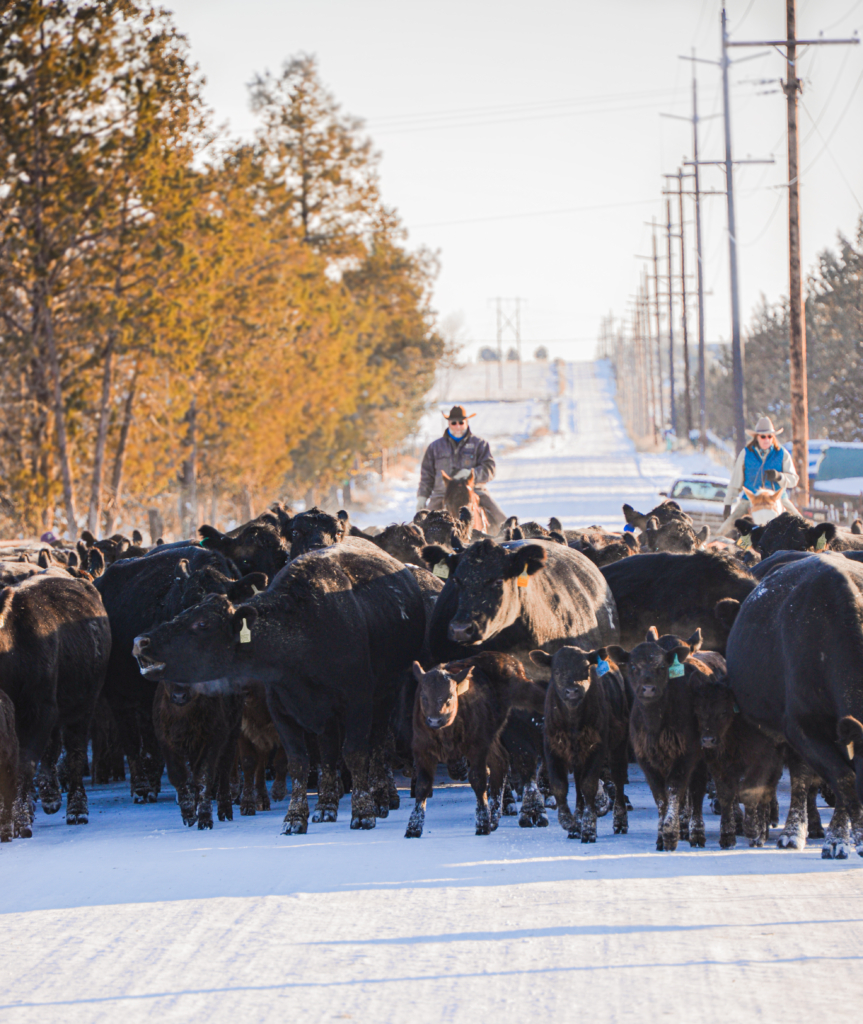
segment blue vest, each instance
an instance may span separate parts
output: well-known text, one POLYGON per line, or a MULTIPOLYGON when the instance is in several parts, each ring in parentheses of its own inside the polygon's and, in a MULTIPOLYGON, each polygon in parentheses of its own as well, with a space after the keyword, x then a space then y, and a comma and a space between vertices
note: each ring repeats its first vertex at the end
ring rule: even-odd
POLYGON ((764 471, 772 469, 782 473, 783 461, 783 449, 772 447, 763 461, 759 455, 749 447, 745 448, 744 477, 743 485, 751 492, 755 493, 759 490, 765 488, 779 491, 781 484, 764 480, 764 471))

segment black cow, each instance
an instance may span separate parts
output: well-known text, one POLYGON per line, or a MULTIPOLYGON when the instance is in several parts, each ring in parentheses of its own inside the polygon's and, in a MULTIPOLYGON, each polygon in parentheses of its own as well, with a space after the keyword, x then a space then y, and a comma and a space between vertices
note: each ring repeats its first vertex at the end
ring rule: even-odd
POLYGON ((713 668, 692 656, 702 643, 698 632, 688 642, 672 635, 658 637, 654 628, 648 633, 645 641, 629 652, 617 647, 610 648, 608 653, 614 661, 623 666, 634 697, 630 720, 630 739, 638 762, 651 789, 658 811, 657 850, 675 851, 681 836, 680 817, 688 798, 690 819, 687 831, 691 847, 703 847, 706 841, 702 808, 707 780, 691 692, 694 679, 713 675, 713 668))
POLYGON ((584 556, 568 547, 548 541, 518 541, 500 545, 486 538, 458 554, 430 545, 422 555, 435 572, 447 574, 447 581, 434 610, 429 639, 433 658, 439 662, 463 657, 472 650, 494 650, 514 654, 534 677, 538 673, 530 658, 530 651, 564 639, 592 650, 618 640, 617 612, 610 590, 600 572, 584 556))
POLYGON ((291 538, 292 520, 284 512, 269 511, 228 533, 222 533, 210 525, 202 525, 198 531, 202 539, 201 546, 221 554, 238 568, 241 574, 260 572, 271 578, 288 562, 291 538))
POLYGON ((315 506, 294 516, 289 527, 285 532, 290 544, 290 558, 294 559, 310 551, 322 549, 341 542, 351 534, 348 513, 340 510, 336 517, 315 506))
POLYGON ((630 505, 624 504, 622 509, 626 523, 644 532, 650 519, 655 518, 659 526, 664 526, 671 522, 683 522, 692 525, 692 520, 690 516, 682 511, 679 505, 675 501, 666 499, 649 512, 645 514, 638 512, 630 505))
POLYGON ((34 808, 32 797, 35 766, 51 744, 53 757, 44 759, 40 779, 40 798, 44 812, 53 814, 61 807, 61 793, 55 765, 62 744, 66 749, 68 778, 66 824, 85 824, 88 820, 88 802, 82 779, 87 765, 87 739, 95 705, 104 681, 111 648, 110 625, 96 589, 89 582, 53 574, 51 570, 0 590, 0 687, 9 695, 15 707, 19 749, 18 796, 15 828, 18 836, 31 836, 34 808))
MULTIPOLYGON (((788 512, 784 512, 764 526, 756 526, 750 516, 735 520, 735 525, 741 535, 750 538, 752 546, 765 560, 778 551, 816 552, 826 550, 840 550, 844 543, 838 538, 836 526, 832 523, 826 522, 812 524, 802 517, 788 512)), ((854 542, 846 545, 848 549, 857 548, 863 546, 858 542, 863 539, 848 533, 848 537, 854 537, 854 542)))
MULTIPOLYGON (((825 858, 847 858, 852 837, 859 853, 863 856, 863 783, 863 749, 847 737, 854 729, 851 719, 863 720, 863 683, 859 672, 863 656, 863 627, 860 610, 863 605, 863 566, 835 552, 804 559, 784 565, 767 576, 742 604, 727 643, 728 676, 739 708, 760 728, 778 740, 786 740, 799 757, 827 781, 837 800, 822 852, 825 858)), ((798 847, 805 843, 805 829, 801 825, 798 847)))
POLYGON ((409 838, 422 836, 426 801, 431 796, 435 769, 439 762, 449 763, 465 757, 469 764, 468 778, 476 796, 476 835, 487 835, 497 827, 500 814, 500 801, 506 770, 506 757, 500 742, 501 733, 514 706, 541 712, 545 696, 544 689, 529 681, 519 661, 508 655, 486 652, 461 661, 453 662, 425 672, 419 662, 414 662, 413 672, 418 684, 413 711, 413 757, 416 768, 415 804, 405 835, 409 838))
POLYGON ((564 645, 553 656, 538 650, 531 653, 532 660, 550 668, 551 676, 544 707, 545 723, 544 753, 550 788, 556 800, 559 822, 571 838, 580 838, 583 843, 596 842, 596 800, 602 773, 608 762, 615 789, 613 828, 615 834, 628 832, 628 824, 624 787, 626 783, 630 703, 623 677, 616 664, 608 659, 608 650, 585 651, 578 647, 564 645), (576 814, 571 813, 567 800, 569 771, 573 774, 576 791, 576 814))
POLYGON ((223 593, 239 601, 266 587, 267 577, 256 572, 238 581, 238 570, 222 554, 198 546, 166 547, 141 559, 122 560, 111 565, 95 584, 109 617, 113 641, 104 694, 117 723, 124 752, 129 762, 131 795, 135 803, 155 802, 161 787, 162 757, 153 726, 152 709, 156 693, 155 683, 142 678, 131 652, 134 638, 152 626, 172 618, 181 611, 196 604, 208 593, 223 593))
POLYGON ((696 552, 690 555, 664 553, 636 555, 605 567, 601 571, 612 591, 620 619, 621 646, 630 649, 639 643, 650 626, 655 624, 661 634, 688 635, 701 626, 706 647, 723 653, 730 626, 713 614, 717 603, 727 597, 741 602, 756 586, 756 582, 736 558, 723 554, 708 552, 696 552))
POLYGON ((639 542, 632 533, 625 533, 620 540, 612 540, 599 547, 584 539, 577 549, 595 565, 599 568, 612 564, 623 559, 639 553, 640 549, 639 542))
POLYGON ((4 691, 0 689, 0 842, 7 842, 13 839, 18 782, 19 747, 16 730, 14 706, 11 699, 4 691))
POLYGON ((352 828, 374 828, 376 814, 387 816, 389 796, 382 771, 370 777, 370 758, 382 765, 392 707, 404 672, 420 652, 426 627, 422 593, 411 570, 365 541, 352 538, 330 548, 301 556, 282 569, 265 592, 236 608, 226 596, 209 596, 197 607, 135 639, 135 653, 143 674, 151 679, 165 678, 207 693, 238 689, 250 682, 262 682, 267 690, 267 700, 287 755, 293 790, 283 830, 287 834, 307 832, 309 812, 307 794, 309 759, 303 729, 321 737, 336 721, 344 731, 343 757, 352 777, 352 828))
POLYGON ((422 529, 413 523, 408 524, 391 524, 376 536, 366 538, 387 553, 405 564, 412 564, 425 569, 425 564, 422 558, 422 550, 426 543, 422 529))
POLYGON ((642 551, 651 552, 663 552, 689 554, 697 550, 709 540, 710 528, 706 525, 696 532, 692 524, 682 519, 673 519, 661 525, 657 516, 650 516, 647 520, 641 540, 642 551))

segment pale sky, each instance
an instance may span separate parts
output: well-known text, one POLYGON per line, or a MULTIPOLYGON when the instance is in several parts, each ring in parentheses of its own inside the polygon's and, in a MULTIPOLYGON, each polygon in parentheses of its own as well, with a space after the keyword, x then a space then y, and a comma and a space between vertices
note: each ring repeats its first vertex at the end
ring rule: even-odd
MULTIPOLYGON (((711 0, 535 0, 531 4, 497 0, 166 0, 207 79, 206 100, 234 134, 249 136, 254 127, 246 86, 256 71, 278 70, 285 59, 301 51, 318 55, 321 75, 346 112, 363 118, 381 158, 382 195, 410 229, 409 242, 439 251, 441 269, 433 302, 441 318, 461 316, 468 355, 495 338, 493 296, 522 297, 522 334, 525 353, 544 342, 555 357, 591 358, 600 319, 609 312, 625 316, 650 246, 650 218, 664 221, 663 176, 691 156, 691 125, 659 116, 661 112, 690 115, 692 65, 677 55, 719 58, 721 1, 711 0)), ((853 235, 863 200, 863 46, 812 46, 798 63, 805 85, 800 117, 804 265, 808 268, 839 232, 853 235)), ((776 157, 776 164, 741 167, 736 172, 741 297, 744 327, 762 293, 772 302, 787 292, 787 226, 785 100, 777 85, 751 82, 784 76, 785 63, 776 52, 731 68, 734 157, 776 157)), ((708 341, 730 338, 724 196, 703 200, 708 341)), ((798 0, 798 37, 844 38, 863 31, 863 0, 798 0)), ((731 39, 770 39, 784 36, 785 0, 727 0, 731 39)), ((721 110, 719 68, 698 64, 701 116, 721 110)), ((721 118, 701 124, 701 159, 723 158, 721 118)), ((701 187, 724 188, 724 172, 706 167, 701 187)), ((763 52, 740 48, 731 56, 763 52)))

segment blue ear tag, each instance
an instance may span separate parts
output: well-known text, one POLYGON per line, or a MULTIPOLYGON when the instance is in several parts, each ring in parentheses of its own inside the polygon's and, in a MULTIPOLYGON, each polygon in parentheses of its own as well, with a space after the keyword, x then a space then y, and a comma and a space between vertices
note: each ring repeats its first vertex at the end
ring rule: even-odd
POLYGON ((597 676, 602 676, 606 674, 610 671, 610 666, 606 660, 599 659, 597 663, 597 676))
POLYGON ((676 654, 673 661, 668 668, 668 674, 669 678, 678 678, 683 676, 685 672, 685 669, 684 665, 680 663, 676 654))
POLYGON ((628 533, 635 533, 635 527, 628 523, 623 527, 623 532, 628 533))

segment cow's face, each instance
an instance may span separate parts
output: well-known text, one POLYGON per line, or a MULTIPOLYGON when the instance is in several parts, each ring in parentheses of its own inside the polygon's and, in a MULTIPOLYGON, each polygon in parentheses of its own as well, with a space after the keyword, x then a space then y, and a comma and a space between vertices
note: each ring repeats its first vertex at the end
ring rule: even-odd
POLYGON ((836 536, 836 526, 827 522, 810 525, 804 518, 785 511, 763 527, 756 527, 751 530, 752 546, 765 558, 778 551, 784 550, 805 551, 816 551, 824 550, 836 536))
POLYGON ((647 549, 652 552, 663 552, 688 554, 698 549, 709 537, 709 527, 705 526, 697 533, 689 522, 675 519, 660 525, 656 517, 652 517, 647 521, 644 537, 647 549))
POLYGON ((558 698, 567 708, 574 710, 581 706, 592 685, 598 685, 597 662, 606 661, 607 655, 606 649, 590 652, 584 650, 576 646, 563 646, 552 657, 539 650, 530 653, 531 660, 536 664, 551 667, 551 683, 558 698))
POLYGON ((521 542, 503 546, 485 539, 474 544, 458 558, 453 577, 453 583, 458 591, 458 605, 456 613, 448 626, 448 636, 453 642, 470 645, 477 645, 491 638, 516 621, 521 611, 523 595, 528 592, 530 578, 543 570, 547 553, 541 545, 521 542))
POLYGON ((418 684, 417 699, 420 715, 425 725, 432 729, 440 729, 450 727, 457 717, 460 697, 466 693, 471 686, 472 666, 458 666, 457 662, 450 666, 443 666, 424 672, 419 662, 413 662, 413 673, 418 684))
POLYGON ((618 648, 613 648, 612 652, 616 662, 626 665, 626 672, 636 700, 648 707, 662 701, 667 693, 670 679, 675 677, 672 673, 679 673, 682 665, 691 652, 691 648, 681 641, 669 649, 657 642, 649 640, 638 645, 630 652, 625 652, 618 648))
POLYGON ((201 545, 209 549, 219 551, 236 565, 242 575, 256 572, 265 573, 270 579, 287 563, 287 552, 284 540, 276 528, 270 525, 251 524, 244 527, 234 538, 222 533, 207 524, 199 528, 199 532, 202 537, 201 545))
POLYGON ((238 646, 245 641, 246 635, 241 630, 252 632, 258 614, 253 607, 246 605, 235 608, 225 595, 209 595, 199 604, 183 612, 170 621, 159 625, 135 639, 132 654, 137 659, 142 676, 154 680, 168 680, 180 686, 228 679, 234 670, 238 646))
POLYGON ((706 749, 714 749, 722 746, 725 738, 732 725, 735 714, 735 704, 733 692, 724 681, 705 680, 697 682, 692 688, 693 706, 698 724, 701 746, 706 749))
POLYGON ((413 524, 392 524, 374 538, 374 542, 386 552, 406 564, 413 564, 424 568, 425 564, 422 558, 422 550, 425 545, 425 539, 419 527, 413 524))
POLYGON ((267 576, 262 573, 251 573, 239 580, 234 580, 226 576, 214 566, 207 566, 192 572, 187 559, 181 559, 176 566, 171 591, 165 601, 171 607, 185 610, 199 604, 208 594, 224 594, 233 602, 241 602, 266 589, 268 582, 267 576))
POLYGON ((291 559, 309 551, 329 547, 341 542, 347 533, 348 514, 340 512, 336 517, 316 507, 298 514, 293 518, 291 526, 291 559))

